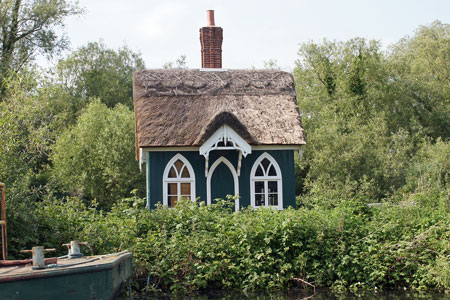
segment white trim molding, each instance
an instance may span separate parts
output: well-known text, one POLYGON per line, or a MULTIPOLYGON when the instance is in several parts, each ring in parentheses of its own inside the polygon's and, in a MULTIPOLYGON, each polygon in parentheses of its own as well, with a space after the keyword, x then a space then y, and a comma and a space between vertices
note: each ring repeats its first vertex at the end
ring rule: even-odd
POLYGON ((180 183, 190 183, 190 196, 192 201, 195 201, 196 197, 195 188, 195 173, 189 161, 182 155, 178 153, 168 162, 165 168, 163 175, 163 205, 168 206, 168 198, 167 183, 177 183, 177 193, 180 194, 180 183), (170 170, 174 165, 177 160, 180 160, 184 165, 178 174, 177 178, 168 178, 170 170), (187 168, 190 178, 181 178, 181 174, 184 168, 187 168))
POLYGON ((277 162, 271 155, 265 152, 257 158, 252 167, 250 174, 250 184, 251 206, 256 208, 255 193, 255 181, 264 182, 264 207, 271 207, 276 208, 279 210, 283 210, 282 175, 281 170, 277 162), (269 196, 268 185, 269 181, 277 181, 277 193, 278 205, 274 206, 269 205, 269 196), (263 176, 256 176, 257 167, 261 165, 263 176), (268 159, 270 163, 265 169, 261 163, 264 159, 268 159), (272 166, 275 168, 276 175, 269 175, 269 171, 272 166))
MULTIPOLYGON (((160 146, 158 147, 141 147, 142 151, 147 152, 153 152, 168 151, 172 152, 191 151, 199 151, 200 147, 194 146, 160 146)), ((251 145, 251 150, 297 150, 301 149, 302 145, 251 145)))
POLYGON ((142 170, 142 164, 145 163, 146 159, 145 161, 145 154, 142 148, 139 148, 139 168, 141 172, 142 170))
POLYGON ((184 146, 169 146, 165 147, 141 147, 142 150, 146 152, 159 152, 163 151, 165 152, 169 151, 172 152, 191 151, 198 151, 199 149, 199 147, 184 146))
POLYGON ((254 150, 297 150, 301 149, 302 146, 300 145, 253 145, 252 148, 254 150))
POLYGON ((225 124, 218 129, 199 149, 199 153, 205 157, 205 177, 208 177, 209 153, 214 150, 237 150, 241 152, 244 157, 245 157, 252 152, 252 147, 242 138, 229 126, 225 124))
POLYGON ((211 196, 211 181, 214 171, 220 163, 224 163, 229 169, 232 174, 234 183, 234 196, 237 196, 237 199, 235 201, 235 211, 239 211, 239 183, 237 174, 236 170, 232 164, 229 160, 222 156, 219 158, 213 163, 207 176, 207 205, 211 205, 212 201, 211 196))

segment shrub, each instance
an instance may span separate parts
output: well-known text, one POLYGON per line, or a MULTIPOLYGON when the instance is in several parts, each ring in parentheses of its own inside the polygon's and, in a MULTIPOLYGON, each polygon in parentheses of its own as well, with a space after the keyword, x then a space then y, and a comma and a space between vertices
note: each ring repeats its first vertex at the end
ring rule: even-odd
MULTIPOLYGON (((300 278, 313 283, 318 287, 353 288, 384 288, 401 287, 449 289, 449 272, 447 267, 450 251, 447 238, 450 233, 450 221, 448 209, 422 205, 387 205, 377 208, 368 207, 361 199, 343 200, 335 209, 289 209, 282 211, 267 209, 244 209, 238 212, 232 212, 228 201, 222 201, 207 207, 203 202, 181 201, 176 208, 171 209, 161 206, 151 212, 144 208, 144 200, 134 196, 116 203, 110 212, 98 211, 94 206, 88 207, 76 199, 68 199, 64 202, 47 202, 37 209, 39 216, 47 216, 42 226, 51 237, 48 242, 59 244, 74 238, 89 242, 95 254, 119 251, 127 249, 134 251, 136 278, 136 288, 150 291, 189 292, 206 288, 261 290, 283 289, 296 284, 292 278, 300 278)), ((446 197, 443 193, 437 201, 444 201, 446 197)))

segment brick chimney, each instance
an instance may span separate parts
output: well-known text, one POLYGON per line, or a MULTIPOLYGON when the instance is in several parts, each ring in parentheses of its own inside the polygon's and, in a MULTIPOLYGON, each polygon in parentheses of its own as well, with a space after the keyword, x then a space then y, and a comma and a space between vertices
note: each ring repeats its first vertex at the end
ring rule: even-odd
POLYGON ((220 27, 215 26, 214 17, 214 10, 207 10, 207 26, 200 28, 201 55, 202 57, 202 68, 222 68, 222 51, 223 29, 220 27))

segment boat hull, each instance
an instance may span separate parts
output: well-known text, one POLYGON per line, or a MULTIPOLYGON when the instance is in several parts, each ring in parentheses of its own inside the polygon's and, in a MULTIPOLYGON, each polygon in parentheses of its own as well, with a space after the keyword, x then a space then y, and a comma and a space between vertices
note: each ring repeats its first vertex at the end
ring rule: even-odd
POLYGON ((43 272, 37 271, 11 276, 0 276, 0 299, 34 299, 94 299, 98 300, 103 299, 114 299, 131 277, 132 271, 132 254, 126 253, 106 263, 91 263, 85 266, 82 265, 68 268, 63 268, 47 270, 43 272))

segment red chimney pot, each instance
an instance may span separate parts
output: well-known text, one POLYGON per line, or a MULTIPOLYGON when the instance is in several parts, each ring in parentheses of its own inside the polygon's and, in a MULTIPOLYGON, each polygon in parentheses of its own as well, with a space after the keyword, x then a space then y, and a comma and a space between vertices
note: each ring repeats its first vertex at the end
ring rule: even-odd
POLYGON ((214 10, 207 10, 207 26, 215 26, 214 15, 214 10))

